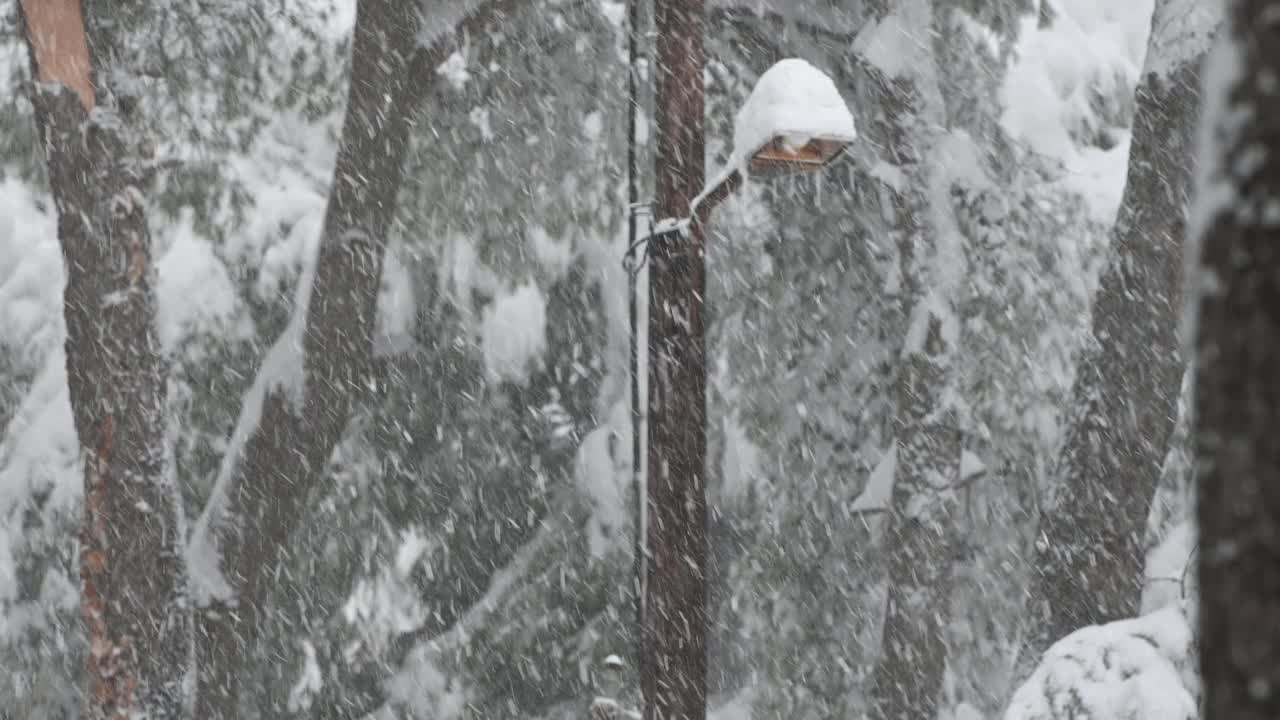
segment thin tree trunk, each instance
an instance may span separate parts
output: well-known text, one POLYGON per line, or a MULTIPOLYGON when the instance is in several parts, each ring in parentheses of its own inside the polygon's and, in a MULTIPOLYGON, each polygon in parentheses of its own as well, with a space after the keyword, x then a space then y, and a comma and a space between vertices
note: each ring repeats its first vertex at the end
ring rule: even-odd
MULTIPOLYGON (((1175 1, 1161 0, 1156 9, 1145 75, 1138 89, 1127 180, 1106 266, 1093 307, 1093 340, 1078 362, 1071 411, 1049 501, 1043 509, 1033 565, 1028 614, 1028 638, 1021 664, 1023 677, 1051 643, 1079 628, 1133 616, 1139 610, 1145 559, 1143 540, 1148 517, 1175 418, 1183 365, 1176 336, 1182 268, 1179 240, 1183 234, 1191 177, 1193 127, 1198 109, 1199 69, 1208 40, 1186 35, 1189 22, 1180 24, 1175 1)), ((1193 32, 1212 33, 1213 16, 1203 18, 1210 28, 1192 27, 1193 32)))
MULTIPOLYGON (((706 714, 707 532, 706 480, 706 376, 704 223, 692 222, 687 235, 679 233, 650 239, 649 392, 647 511, 646 625, 641 645, 649 649, 640 662, 645 720, 702 720, 706 714)), ((656 211, 658 219, 687 219, 691 202, 704 184, 704 0, 658 0, 655 11, 657 38, 657 91, 656 211)))
POLYGON ((1275 212, 1280 205, 1280 98, 1274 85, 1280 72, 1280 3, 1276 0, 1235 0, 1228 2, 1224 35, 1207 68, 1204 162, 1187 254, 1192 258, 1193 308, 1198 316, 1194 344, 1195 389, 1194 440, 1201 550, 1198 554, 1200 589, 1199 663, 1204 683, 1204 720, 1270 720, 1280 716, 1280 445, 1275 438, 1280 421, 1280 234, 1275 212))
POLYGON ((65 347, 70 398, 85 469, 84 523, 80 534, 81 606, 89 636, 89 718, 181 717, 186 709, 185 679, 191 666, 191 620, 186 601, 186 574, 179 547, 184 533, 178 501, 166 461, 163 414, 166 382, 155 325, 156 306, 149 229, 144 211, 149 183, 133 119, 105 81, 128 71, 118 60, 125 53, 111 41, 109 8, 85 18, 79 0, 23 0, 19 7, 37 86, 32 95, 58 213, 58 233, 66 268, 64 312, 68 338, 65 347))
POLYGON ((300 404, 281 388, 267 388, 259 417, 238 457, 224 459, 228 484, 216 490, 197 533, 213 534, 192 539, 216 547, 219 569, 235 594, 200 614, 200 677, 197 716, 211 720, 239 718, 240 673, 253 656, 261 613, 309 492, 317 485, 348 418, 353 399, 366 387, 382 264, 408 146, 410 104, 405 102, 421 15, 416 5, 398 0, 361 0, 357 7, 348 102, 309 301, 301 341, 303 384, 300 404))

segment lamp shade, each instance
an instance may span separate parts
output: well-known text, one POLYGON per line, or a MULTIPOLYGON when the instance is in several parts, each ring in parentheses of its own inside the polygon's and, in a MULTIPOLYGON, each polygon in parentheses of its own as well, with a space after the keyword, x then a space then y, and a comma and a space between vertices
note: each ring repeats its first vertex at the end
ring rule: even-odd
POLYGON ((762 74, 736 118, 734 130, 734 155, 751 173, 772 174, 817 169, 827 164, 857 138, 852 115, 831 78, 808 62, 795 57, 780 61, 762 74))

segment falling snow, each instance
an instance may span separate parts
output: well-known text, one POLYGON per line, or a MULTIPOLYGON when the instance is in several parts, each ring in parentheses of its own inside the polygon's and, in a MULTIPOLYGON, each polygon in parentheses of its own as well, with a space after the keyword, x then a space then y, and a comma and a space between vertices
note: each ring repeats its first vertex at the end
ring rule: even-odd
MULTIPOLYGON (((1059 476, 1059 456, 1073 423, 1093 422, 1096 453, 1135 453, 1108 445, 1109 427, 1132 419, 1074 395, 1082 355, 1101 344, 1126 352, 1134 338, 1094 331, 1092 305, 1126 193, 1126 176, 1152 141, 1134 122, 1138 83, 1171 80, 1207 53, 1223 13, 1194 0, 1047 0, 1025 3, 715 0, 705 3, 705 141, 707 177, 682 190, 696 207, 775 138, 793 150, 816 138, 849 143, 833 164, 814 174, 752 175, 716 208, 703 235, 688 217, 655 217, 664 111, 654 99, 652 4, 642 3, 635 136, 627 138, 629 0, 447 0, 405 5, 385 0, 288 0, 266 12, 234 3, 85 3, 99 27, 119 28, 95 117, 112 120, 68 146, 40 130, 31 89, 59 87, 54 79, 30 83, 29 50, 13 12, 0 12, 0 668, 0 717, 89 719, 91 651, 146 674, 163 672, 86 634, 82 546, 95 502, 85 480, 112 466, 107 492, 125 492, 155 469, 175 501, 116 508, 147 528, 110 525, 113 564, 177 569, 174 615, 200 621, 182 673, 186 704, 231 692, 247 720, 316 717, 447 719, 637 717, 642 704, 634 553, 656 533, 636 492, 703 468, 709 504, 706 557, 693 548, 644 548, 655 578, 672 562, 705 574, 709 719, 834 717, 893 720, 1198 720, 1198 555, 1186 386, 1163 389, 1182 400, 1173 437, 1156 441, 1148 522, 1118 529, 1144 539, 1125 613, 1094 617, 1028 651, 1039 611, 1026 600, 1059 476), (647 435, 651 402, 698 400, 668 374, 650 398, 650 344, 649 282, 690 266, 639 253, 634 337, 628 277, 628 148, 635 150, 638 238, 670 230, 705 239, 706 287, 680 325, 706 324, 706 422, 659 441, 647 435), (140 382, 134 368, 78 378, 116 338, 67 332, 126 311, 143 312, 157 342, 124 339, 160 369, 141 381, 162 400, 163 418, 112 404, 140 382), (89 152, 96 132, 112 136, 109 181, 137 180, 74 204, 76 180, 49 170, 58 155, 89 152), (130 212, 145 219, 145 237, 107 232, 130 212), (636 343, 640 418, 632 415, 630 350, 636 343), (706 457, 677 455, 703 429, 706 457), (177 552, 127 541, 145 529, 177 552), (90 407, 79 387, 107 388, 101 407, 90 407), (206 627, 243 630, 219 647, 206 627)), ((1228 166, 1195 165, 1196 187, 1169 189, 1188 213, 1187 237, 1165 238, 1195 258, 1200 236, 1237 198, 1228 176, 1272 151, 1259 145, 1228 166)), ((1213 155, 1253 118, 1220 102, 1242 66, 1228 47, 1205 67, 1205 104, 1218 123, 1194 154, 1213 155)), ((1188 295, 1223 289, 1188 259, 1188 295)), ((1101 386, 1137 409, 1139 388, 1101 386)))

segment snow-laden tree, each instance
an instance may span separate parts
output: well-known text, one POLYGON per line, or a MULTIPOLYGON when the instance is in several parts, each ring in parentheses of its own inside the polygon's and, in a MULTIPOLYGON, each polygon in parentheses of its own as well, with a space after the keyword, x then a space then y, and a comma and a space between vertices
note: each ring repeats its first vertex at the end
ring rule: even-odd
MULTIPOLYGON (((588 703, 587 670, 608 653, 631 653, 624 278, 621 269, 624 50, 621 3, 546 1, 500 11, 448 43, 413 119, 379 287, 368 388, 354 394, 348 421, 291 523, 255 633, 239 657, 243 717, 350 717, 382 705, 381 716, 582 717, 588 703)), ((799 54, 834 75, 865 133, 846 160, 818 176, 751 183, 716 214, 709 257, 716 383, 712 405, 710 691, 723 716, 857 716, 879 652, 885 599, 884 529, 897 456, 892 448, 895 381, 907 322, 894 211, 913 190, 894 151, 922 131, 909 125, 912 96, 852 48, 869 10, 865 2, 715 1, 708 10, 708 168, 717 167, 737 104, 772 61, 799 54)), ((1100 219, 1083 214, 1081 166, 1045 157, 1046 145, 981 129, 1026 104, 1005 85, 1004 67, 1075 56, 1034 42, 1093 42, 1107 32, 1071 33, 1072 7, 1043 29, 1027 7, 979 2, 951 15, 942 80, 955 123, 973 139, 983 172, 965 176, 946 203, 964 236, 979 304, 965 305, 953 384, 970 405, 954 519, 968 557, 955 562, 940 703, 991 716, 1003 703, 1035 493, 1089 288, 1100 219), (990 41, 1032 35, 1027 46, 990 41)), ((344 47, 352 18, 292 24, 270 13, 257 42, 290 59, 270 66, 283 79, 212 97, 207 114, 157 112, 162 137, 203 116, 205 133, 158 168, 154 208, 161 343, 171 358, 168 431, 188 516, 200 515, 265 356, 296 315, 299 283, 313 268, 343 116, 344 47)), ((59 376, 5 346, 14 370, 12 422, 0 453, 0 504, 10 531, 0 538, 0 664, 44 669, 0 685, 0 699, 62 711, 80 667, 79 630, 53 633, 44 616, 67 615, 65 525, 54 524, 50 508, 76 508, 55 453, 18 450, 63 442, 59 376), (4 590, 5 554, 15 557, 22 599, 11 603, 4 590)), ((1128 78, 1112 79, 1105 65, 1093 75, 1054 70, 1030 86, 1050 88, 1049 108, 1068 107, 1068 143, 1100 156, 1122 138, 1128 78)), ((52 234, 37 176, 8 159, 0 204, 25 218, 11 237, 31 249, 20 273, 0 281, 4 299, 40 266, 52 234)), ((424 21, 436 33, 454 27, 460 5, 433 2, 424 21)), ((260 62, 245 50, 222 58, 242 78, 260 62)), ((9 325, 24 302, 4 303, 0 319, 9 325)), ((642 115, 641 154, 651 151, 642 115)))
MULTIPOLYGON (((856 58, 827 57, 822 50, 842 42, 828 30, 805 29, 771 56, 767 22, 739 29, 763 64, 789 51, 807 53, 838 74, 865 138, 852 151, 852 164, 815 181, 782 181, 761 187, 765 207, 749 196, 719 212, 722 234, 710 247, 724 290, 720 339, 731 374, 723 396, 740 413, 729 424, 742 422, 762 456, 753 478, 725 477, 720 502, 731 522, 724 539, 745 547, 729 554, 729 602, 722 612, 727 648, 748 668, 766 668, 756 707, 781 712, 857 713, 880 645, 879 630, 886 591, 878 553, 904 545, 881 541, 901 450, 892 451, 895 377, 908 328, 902 262, 895 232, 916 222, 947 220, 965 254, 967 274, 953 263, 960 330, 951 383, 966 433, 952 460, 957 481, 950 501, 956 589, 932 606, 956 618, 926 636, 950 651, 950 668, 938 667, 934 689, 950 704, 968 702, 994 711, 1007 701, 1008 653, 1015 647, 1022 561, 1029 547, 1038 464, 1048 455, 1052 437, 1045 427, 1062 401, 1064 368, 1088 294, 1087 276, 1099 233, 1079 198, 1056 183, 1061 169, 996 131, 1006 46, 970 16, 939 11, 939 21, 964 32, 939 33, 944 106, 924 109, 947 114, 938 138, 914 119, 919 106, 906 82, 889 82, 871 60, 910 73, 902 57, 920 54, 913 34, 887 23, 879 45, 869 30, 856 58), (908 170, 939 176, 933 185, 909 179, 908 170)), ((934 593, 931 583, 913 578, 905 561, 898 575, 908 589, 934 593)), ((917 287, 933 290, 927 263, 915 268, 917 287)), ((746 453, 742 439, 732 438, 725 453, 746 453)), ((743 461, 729 457, 725 472, 742 473, 743 461)), ((911 674, 892 673, 891 679, 911 688, 911 674)), ((898 621, 925 627, 905 612, 898 621)))
POLYGON ((1142 79, 1138 88, 1127 181, 1092 312, 1092 335, 1078 361, 1062 446, 1041 511, 1029 601, 1024 662, 1031 665, 1052 641, 1080 628, 1136 615, 1143 585, 1144 540, 1147 521, 1174 426, 1178 393, 1184 366, 1176 335, 1181 279, 1180 240, 1184 231, 1194 158, 1192 136, 1199 105, 1200 67, 1217 22, 1215 4, 1162 0, 1156 3, 1142 79))

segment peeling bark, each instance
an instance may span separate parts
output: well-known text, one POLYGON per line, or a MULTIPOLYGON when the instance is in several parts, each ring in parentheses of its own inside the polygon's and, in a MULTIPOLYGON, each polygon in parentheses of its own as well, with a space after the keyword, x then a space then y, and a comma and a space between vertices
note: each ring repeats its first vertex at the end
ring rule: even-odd
POLYGON ((64 84, 77 94, 82 108, 86 111, 92 110, 96 103, 96 96, 91 77, 91 60, 80 0, 21 0, 20 4, 25 23, 25 31, 33 57, 34 75, 39 82, 64 84))
POLYGON ((167 384, 155 326, 156 302, 151 280, 150 237, 143 206, 148 186, 142 143, 132 133, 133 120, 101 80, 109 74, 128 72, 117 57, 125 53, 103 29, 112 22, 109 9, 82 18, 80 2, 24 0, 19 8, 37 87, 31 93, 58 213, 58 235, 66 267, 64 311, 67 330, 66 357, 71 406, 84 464, 84 518, 80 536, 81 606, 89 638, 90 718, 179 717, 184 713, 192 637, 184 565, 178 549, 184 535, 177 497, 165 460, 163 411, 167 384))

